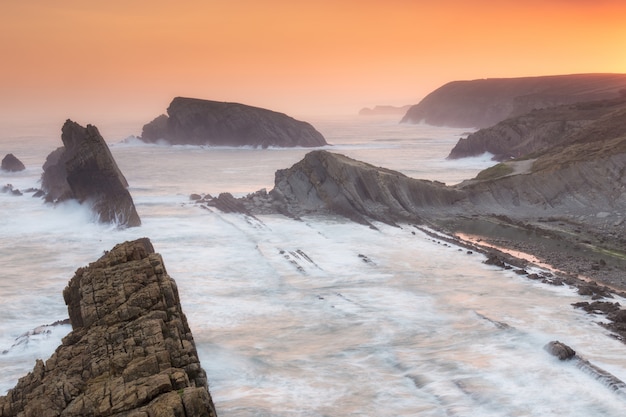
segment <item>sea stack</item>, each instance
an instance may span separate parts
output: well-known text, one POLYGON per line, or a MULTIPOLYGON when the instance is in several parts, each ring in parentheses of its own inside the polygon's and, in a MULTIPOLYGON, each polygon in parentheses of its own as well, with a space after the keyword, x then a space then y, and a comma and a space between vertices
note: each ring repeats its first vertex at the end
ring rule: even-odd
POLYGON ((167 110, 168 115, 161 115, 143 127, 141 139, 145 142, 165 141, 171 144, 226 146, 277 147, 317 147, 327 145, 323 136, 310 124, 293 118, 284 114, 265 109, 237 103, 221 102, 191 98, 175 97, 167 110))
POLYGON ((167 273, 161 256, 155 252, 151 243, 146 237, 135 241, 119 244, 99 259, 86 267, 78 269, 63 292, 73 330, 68 334, 52 356, 45 361, 37 360, 33 371, 21 379, 5 397, 0 397, 0 416, 46 417, 59 416, 217 416, 208 388, 206 375, 199 362, 194 340, 181 306, 176 283, 167 273))
POLYGON ((50 202, 57 202, 69 199, 75 199, 82 203, 89 204, 98 217, 99 221, 105 223, 115 223, 122 227, 130 227, 139 226, 141 222, 128 188, 128 183, 116 163, 106 143, 96 127, 92 125, 84 127, 68 119, 62 129, 62 140, 64 145, 49 154, 43 167, 42 182, 42 187, 46 195, 46 200, 50 202))
POLYGON ((16 157, 13 154, 9 153, 2 160, 0 165, 0 169, 5 171, 12 172, 16 172, 24 170, 25 168, 24 164, 16 157))

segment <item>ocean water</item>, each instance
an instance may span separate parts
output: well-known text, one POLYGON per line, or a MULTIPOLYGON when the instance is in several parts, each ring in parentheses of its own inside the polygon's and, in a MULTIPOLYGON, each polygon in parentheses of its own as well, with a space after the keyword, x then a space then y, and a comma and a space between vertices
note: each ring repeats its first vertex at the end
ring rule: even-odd
MULTIPOLYGON (((311 217, 298 222, 278 215, 253 219, 200 208, 189 202, 189 194, 231 192, 238 196, 273 186, 274 171, 297 163, 309 149, 248 149, 147 145, 124 139, 135 132, 127 126, 111 124, 100 128, 129 184, 143 226, 125 230, 94 223, 91 214, 75 202, 52 207, 27 194, 19 197, 0 192, 0 396, 32 369, 36 358, 48 359, 70 326, 40 327, 68 317, 61 292, 76 269, 93 261, 118 242, 147 236, 164 259, 168 272, 176 281, 219 416, 623 416, 626 412, 626 394, 614 391, 570 362, 560 362, 542 349, 547 342, 558 339, 574 348, 583 357, 626 382, 626 345, 611 338, 598 322, 604 319, 570 307, 573 302, 587 300, 570 288, 547 286, 482 263, 485 257, 439 242, 411 226, 393 227, 377 223, 378 231, 337 218, 311 217)), ((401 124, 389 117, 346 117, 311 121, 332 145, 326 149, 412 176, 455 184, 492 164, 488 156, 451 162, 444 158, 465 130, 401 124)), ((1 130, 0 157, 12 151, 28 168, 20 173, 0 173, 0 182, 22 189, 37 187, 46 155, 61 144, 59 126, 1 130)))

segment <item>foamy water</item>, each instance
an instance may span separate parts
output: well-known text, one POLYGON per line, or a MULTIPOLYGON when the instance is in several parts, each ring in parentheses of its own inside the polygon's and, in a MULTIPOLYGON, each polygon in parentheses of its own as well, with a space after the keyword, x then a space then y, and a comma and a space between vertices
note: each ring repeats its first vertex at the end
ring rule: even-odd
MULTIPOLYGON (((272 187, 274 170, 291 166, 305 155, 308 149, 241 149, 146 145, 119 142, 124 137, 108 138, 114 156, 126 177, 143 223, 140 228, 124 230, 93 223, 91 215, 73 202, 53 208, 32 197, 0 194, 0 296, 0 351, 0 394, 15 385, 17 379, 32 369, 35 358, 48 358, 70 326, 56 327, 27 339, 18 337, 34 328, 68 317, 61 292, 78 267, 84 266, 121 241, 148 236, 163 258, 169 274, 177 281, 183 307, 189 321, 219 415, 237 416, 624 416, 626 402, 616 393, 570 363, 559 362, 542 349, 550 340, 561 340, 596 365, 626 381, 625 345, 609 337, 596 318, 569 305, 585 299, 569 288, 547 286, 482 263, 484 257, 435 241, 409 225, 399 228, 378 224, 378 231, 337 218, 308 218, 299 222, 279 216, 264 216, 254 219, 202 209, 188 202, 188 194, 230 192, 241 194, 272 187)), ((488 156, 461 161, 444 160, 462 130, 403 125, 387 119, 358 118, 314 123, 334 146, 330 149, 370 163, 399 170, 410 176, 457 183, 490 164, 488 156)), ((46 154, 60 144, 60 139, 36 136, 2 142, 1 155, 12 152, 28 165, 25 173, 0 174, 0 181, 21 188, 36 186, 46 154), (3 149, 7 142, 18 149, 3 149)))

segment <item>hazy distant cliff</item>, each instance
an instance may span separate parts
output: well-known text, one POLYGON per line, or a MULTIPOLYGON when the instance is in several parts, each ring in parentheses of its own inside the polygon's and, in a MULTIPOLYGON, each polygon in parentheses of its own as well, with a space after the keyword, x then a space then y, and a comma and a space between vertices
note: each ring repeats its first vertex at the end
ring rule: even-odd
POLYGON ((162 115, 144 126, 141 139, 146 142, 153 142, 164 140, 172 144, 213 145, 221 146, 288 147, 312 147, 323 146, 327 144, 323 136, 310 124, 293 118, 281 113, 237 103, 230 103, 190 98, 177 97, 171 103, 167 110, 168 115, 162 115))
MULTIPOLYGON (((561 143, 566 143, 574 139, 576 135, 581 134, 591 125, 595 123, 608 124, 608 118, 614 118, 613 114, 617 114, 626 108, 626 95, 617 99, 586 102, 535 110, 520 116, 509 118, 493 126, 481 129, 465 138, 460 139, 447 157, 452 159, 480 155, 486 152, 493 154, 495 160, 501 161, 544 150, 561 143)), ((618 123, 612 129, 619 129, 620 124, 618 123)), ((620 123, 626 127, 626 123, 620 123)))
POLYGON ((480 79, 468 81, 453 81, 433 91, 419 103, 411 107, 402 119, 403 123, 425 123, 433 125, 460 127, 485 127, 493 125, 507 118, 520 115, 535 109, 592 100, 596 100, 616 97, 619 91, 626 88, 626 74, 577 74, 573 75, 541 76, 537 77, 480 79))

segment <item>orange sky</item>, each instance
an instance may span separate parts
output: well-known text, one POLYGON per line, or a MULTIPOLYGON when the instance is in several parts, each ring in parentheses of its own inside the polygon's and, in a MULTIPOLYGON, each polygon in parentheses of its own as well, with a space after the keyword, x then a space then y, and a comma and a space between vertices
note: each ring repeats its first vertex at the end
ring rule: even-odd
POLYGON ((309 115, 335 113, 356 114, 362 106, 415 104, 426 94, 449 80, 591 72, 626 72, 626 1, 620 0, 318 0, 314 1, 282 0, 177 1, 155 0, 0 0, 0 124, 59 119, 59 126, 68 116, 84 124, 115 119, 148 121, 164 111, 173 97, 179 95, 257 105, 303 118, 309 115))

